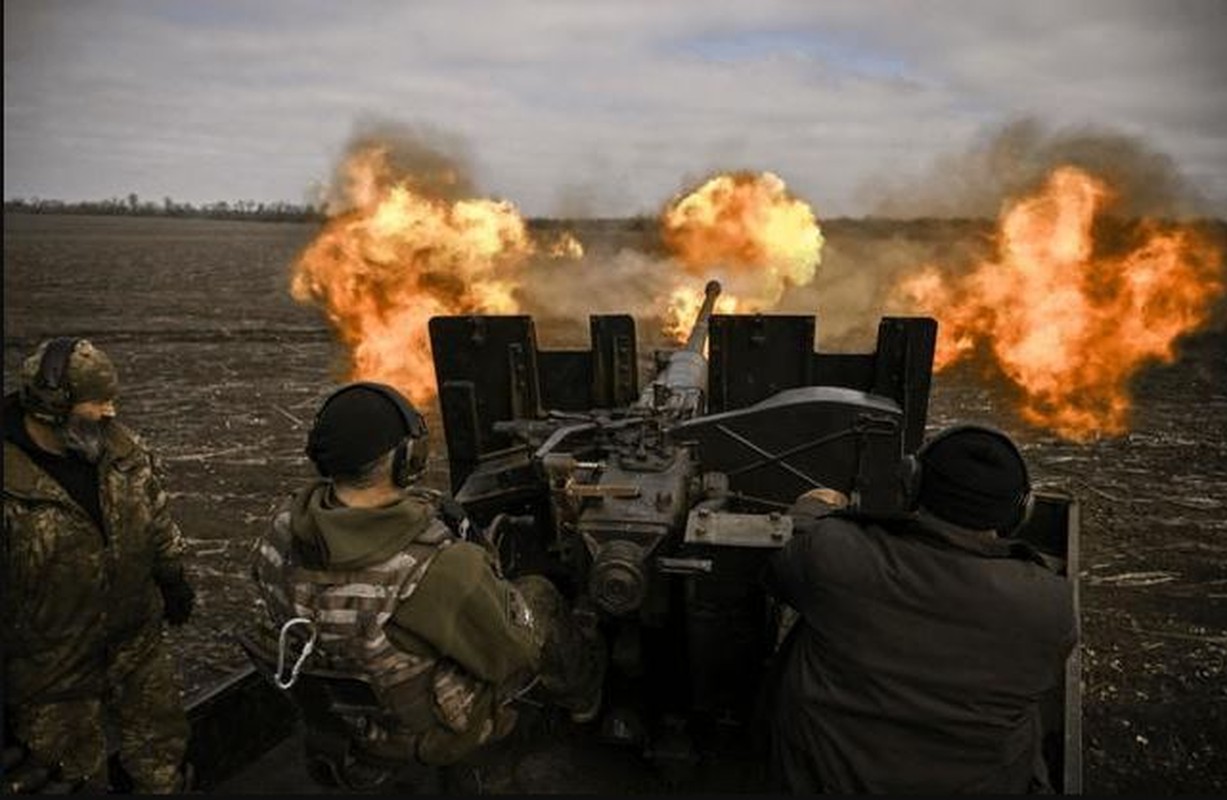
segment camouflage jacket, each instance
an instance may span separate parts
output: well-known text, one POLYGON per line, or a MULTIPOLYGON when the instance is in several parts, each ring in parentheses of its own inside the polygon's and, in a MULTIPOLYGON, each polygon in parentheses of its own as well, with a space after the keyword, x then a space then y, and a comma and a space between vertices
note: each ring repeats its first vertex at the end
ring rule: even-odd
POLYGON ((497 577, 486 552, 477 545, 455 540, 441 521, 431 496, 411 491, 398 503, 375 509, 348 508, 331 502, 329 484, 321 480, 300 492, 275 516, 270 531, 256 543, 252 570, 271 621, 277 629, 293 616, 311 618, 319 636, 314 657, 315 667, 369 682, 398 723, 387 729, 362 719, 359 747, 369 753, 394 758, 417 758, 426 763, 452 763, 489 740, 500 726, 499 690, 534 670, 541 645, 528 622, 519 622, 521 602, 513 586, 497 577))
MULTIPOLYGON (((108 450, 98 467, 101 504, 106 530, 102 531, 87 512, 13 441, 4 441, 4 494, 3 589, 0 604, 0 630, 4 637, 5 703, 45 702, 94 694, 104 689, 104 664, 111 646, 160 625, 164 606, 156 581, 181 574, 183 546, 180 530, 171 516, 153 457, 132 431, 114 421, 108 428, 108 450)), ((15 408, 6 402, 6 415, 15 408)))
MULTIPOLYGON (((270 620, 277 632, 293 618, 309 619, 319 639, 308 668, 319 666, 333 673, 363 679, 390 705, 407 693, 399 690, 407 682, 422 684, 407 694, 422 694, 430 691, 430 672, 438 659, 397 649, 388 639, 383 627, 398 605, 412 595, 436 554, 452 542, 444 524, 436 519, 407 546, 384 559, 339 570, 306 566, 293 544, 290 509, 277 513, 270 532, 256 542, 252 571, 270 620)), ((433 723, 433 715, 410 713, 418 709, 395 709, 416 733, 433 723)))

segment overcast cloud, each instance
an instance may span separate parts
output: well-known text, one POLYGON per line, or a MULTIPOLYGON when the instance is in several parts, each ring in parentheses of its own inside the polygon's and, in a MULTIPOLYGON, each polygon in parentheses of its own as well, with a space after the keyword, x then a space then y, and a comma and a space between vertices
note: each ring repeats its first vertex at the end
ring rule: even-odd
POLYGON ((1102 162, 1124 162, 1139 187, 1162 185, 1158 210, 1227 215, 1227 3, 1182 1, 914 2, 737 2, 733 0, 498 2, 455 0, 392 2, 153 0, 7 0, 4 4, 4 196, 85 200, 137 194, 197 203, 239 199, 303 202, 329 177, 350 138, 375 123, 408 125, 450 139, 463 154, 479 192, 512 200, 527 214, 618 216, 654 212, 674 194, 715 171, 750 169, 775 171, 823 217, 885 213, 907 215, 984 212, 984 186, 998 180, 991 154, 1014 153, 1037 163, 1094 150, 1102 162))

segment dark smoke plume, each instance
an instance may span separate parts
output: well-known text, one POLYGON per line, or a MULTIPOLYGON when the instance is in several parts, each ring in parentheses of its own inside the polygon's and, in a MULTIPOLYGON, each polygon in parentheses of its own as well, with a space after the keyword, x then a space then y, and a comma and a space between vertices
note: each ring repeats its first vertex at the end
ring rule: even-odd
POLYGON ((467 144, 461 137, 427 126, 410 124, 379 118, 367 118, 356 123, 354 131, 346 145, 331 182, 331 190, 327 199, 330 210, 347 207, 350 199, 345 195, 346 179, 344 166, 353 155, 377 147, 385 151, 390 181, 404 181, 421 195, 451 202, 461 199, 478 196, 472 177, 471 158, 467 144))
POLYGON ((997 218, 1005 202, 1035 190, 1053 169, 1062 165, 1077 166, 1105 180, 1117 191, 1117 201, 1107 212, 1123 217, 1183 218, 1204 213, 1205 201, 1180 172, 1173 160, 1136 137, 1092 126, 1052 130, 1035 119, 1019 119, 991 131, 967 151, 941 157, 926 174, 917 179, 878 179, 869 197, 875 216, 898 218, 947 217, 970 218, 997 218))
POLYGON ((1053 170, 1060 165, 1078 166, 1106 181, 1116 194, 1104 213, 1126 218, 1154 217, 1172 220, 1197 215, 1206 205, 1168 157, 1133 136, 1091 127, 1054 130, 1034 119, 1022 119, 994 129, 963 151, 938 158, 919 178, 887 177, 872 182, 871 204, 876 218, 823 222, 828 241, 820 273, 811 290, 790 292, 783 304, 785 308, 819 308, 821 342, 860 350, 873 345, 878 319, 885 314, 916 314, 915 309, 894 305, 892 294, 897 283, 928 264, 956 274, 993 255, 993 237, 1000 214, 1014 200, 1038 190, 1053 170))

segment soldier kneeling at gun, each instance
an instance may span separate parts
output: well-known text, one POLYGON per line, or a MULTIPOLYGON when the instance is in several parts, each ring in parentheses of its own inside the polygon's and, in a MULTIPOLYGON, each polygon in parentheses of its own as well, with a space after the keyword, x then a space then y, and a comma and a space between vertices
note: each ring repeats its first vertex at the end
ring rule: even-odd
POLYGON ((240 637, 255 662, 295 699, 305 718, 311 775, 322 781, 358 789, 378 783, 408 764, 449 765, 458 763, 510 733, 517 719, 512 701, 534 687, 581 723, 597 717, 607 653, 597 630, 576 618, 558 590, 542 576, 503 580, 495 550, 482 536, 472 536, 459 505, 415 484, 426 463, 427 431, 423 418, 398 391, 384 384, 361 382, 342 387, 323 401, 308 437, 307 453, 321 478, 302 489, 276 514, 270 530, 257 544, 252 571, 269 614, 258 635, 240 637))

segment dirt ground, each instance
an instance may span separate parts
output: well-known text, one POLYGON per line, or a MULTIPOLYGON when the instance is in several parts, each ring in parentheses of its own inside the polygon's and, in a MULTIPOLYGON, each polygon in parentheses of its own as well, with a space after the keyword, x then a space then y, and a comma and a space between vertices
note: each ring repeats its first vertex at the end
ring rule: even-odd
MULTIPOLYGON (((88 335, 111 354, 122 373, 121 415, 146 438, 166 463, 173 508, 187 537, 191 570, 197 577, 200 604, 191 624, 171 635, 191 694, 204 690, 243 663, 225 636, 231 624, 249 611, 255 596, 245 577, 249 545, 279 500, 310 474, 301 449, 314 407, 341 377, 342 354, 316 310, 298 306, 287 296, 288 265, 315 232, 311 225, 183 220, 9 215, 4 216, 4 388, 12 391, 19 359, 43 337, 62 334, 88 335)), ((1130 434, 1076 445, 1027 427, 1012 414, 1009 396, 990 388, 969 369, 935 376, 929 426, 976 420, 998 424, 1021 441, 1040 487, 1067 490, 1081 503, 1084 788, 1088 793, 1222 793, 1227 790, 1227 332, 1220 312, 1212 331, 1185 341, 1177 364, 1149 368, 1134 379, 1136 407, 1130 434)), ((835 326, 823 326, 823 286, 839 297, 855 297, 858 264, 892 264, 962 246, 969 229, 955 224, 924 226, 877 222, 828 225, 826 257, 814 293, 822 349, 831 330, 854 342, 858 326, 847 321, 847 301, 835 326)), ((624 225, 577 230, 580 240, 601 236, 610 253, 635 237, 624 225)), ((444 488, 447 474, 441 439, 434 446, 427 482, 444 488)), ((862 317, 875 315, 871 303, 854 309, 862 317)))

